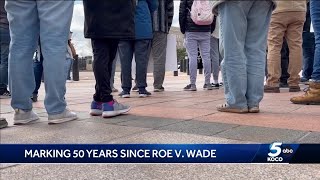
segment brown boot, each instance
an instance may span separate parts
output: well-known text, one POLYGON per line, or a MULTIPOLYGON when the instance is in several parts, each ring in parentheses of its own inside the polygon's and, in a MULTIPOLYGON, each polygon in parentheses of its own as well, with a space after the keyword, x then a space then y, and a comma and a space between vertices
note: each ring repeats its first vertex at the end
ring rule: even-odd
POLYGON ((264 87, 264 92, 267 93, 280 93, 280 88, 278 87, 273 87, 266 85, 264 87))
POLYGON ((320 104, 320 83, 318 82, 311 82, 309 86, 309 87, 304 95, 296 97, 291 98, 290 101, 295 104, 308 104, 306 105, 313 104, 320 104))

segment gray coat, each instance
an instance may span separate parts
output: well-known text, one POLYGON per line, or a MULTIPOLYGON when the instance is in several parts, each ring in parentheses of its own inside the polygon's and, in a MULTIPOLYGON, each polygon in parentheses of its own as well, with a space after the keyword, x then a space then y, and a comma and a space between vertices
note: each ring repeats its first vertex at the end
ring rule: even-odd
MULTIPOLYGON (((214 0, 213 2, 212 0, 213 13, 216 15, 218 15, 218 5, 220 5, 220 4, 225 2, 230 0, 214 0)), ((277 4, 276 1, 277 0, 270 0, 272 1, 274 5, 273 9, 275 9, 277 4)))

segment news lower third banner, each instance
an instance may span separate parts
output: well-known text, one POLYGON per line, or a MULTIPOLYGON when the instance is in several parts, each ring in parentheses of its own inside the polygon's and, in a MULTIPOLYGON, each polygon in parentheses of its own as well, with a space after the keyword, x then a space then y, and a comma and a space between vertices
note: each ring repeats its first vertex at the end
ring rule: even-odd
POLYGON ((0 163, 320 163, 320 144, 284 144, 280 142, 276 142, 271 144, 100 144, 14 144, 0 144, 0 163))

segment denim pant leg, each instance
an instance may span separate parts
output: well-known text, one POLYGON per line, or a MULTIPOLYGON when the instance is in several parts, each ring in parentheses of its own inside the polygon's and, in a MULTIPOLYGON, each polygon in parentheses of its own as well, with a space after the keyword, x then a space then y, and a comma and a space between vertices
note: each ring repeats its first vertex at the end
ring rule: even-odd
POLYGON ((203 66, 204 67, 205 83, 206 84, 210 84, 211 72, 211 67, 210 50, 210 32, 203 32, 201 36, 201 39, 199 39, 199 46, 201 54, 203 66))
POLYGON ((7 90, 8 82, 8 59, 9 51, 10 37, 10 33, 8 28, 6 28, 0 27, 0 37, 1 41, 0 58, 0 91, 7 90))
POLYGON ((37 61, 39 60, 35 60, 33 64, 34 71, 35 81, 36 86, 33 92, 33 94, 38 95, 38 91, 41 85, 41 81, 43 73, 43 60, 37 61))
POLYGON ((65 76, 66 80, 70 80, 70 73, 73 59, 69 58, 66 58, 65 65, 65 76))
POLYGON ((315 37, 313 32, 304 32, 303 35, 303 46, 302 44, 303 50, 303 71, 302 76, 307 79, 311 79, 311 75, 312 75, 314 61, 315 45, 315 37))
POLYGON ((46 96, 44 101, 45 107, 49 115, 57 114, 61 113, 65 110, 66 106, 65 97, 66 88, 65 65, 66 57, 67 41, 70 30, 70 28, 73 12, 74 5, 74 1, 50 1, 37 1, 37 6, 38 14, 40 22, 40 33, 41 49, 44 59, 43 65, 45 74, 44 78, 45 84, 46 96))
POLYGON ((186 45, 189 61, 190 82, 190 84, 196 84, 197 74, 197 66, 198 48, 198 41, 196 36, 194 32, 186 32, 186 45))
POLYGON ((272 5, 271 1, 254 1, 254 3, 250 10, 250 12, 247 17, 248 21, 247 28, 247 32, 245 44, 245 52, 247 59, 247 91, 246 95, 247 99, 247 103, 249 108, 258 106, 263 97, 264 91, 264 77, 265 63, 267 40, 268 31, 271 17, 272 9, 272 5))
POLYGON ((316 0, 312 0, 310 1, 311 17, 312 21, 315 32, 315 42, 316 46, 315 53, 313 71, 312 76, 312 80, 317 81, 315 82, 320 82, 320 1, 316 0))
POLYGON ((247 34, 247 23, 246 11, 248 11, 249 5, 247 7, 246 4, 250 4, 254 1, 227 1, 219 6, 220 24, 220 45, 221 43, 220 49, 223 59, 221 64, 224 84, 225 95, 227 103, 230 107, 239 108, 247 108, 247 101, 246 97, 247 87, 247 77, 246 56, 243 50, 245 46, 245 38, 247 34))
POLYGON ((213 75, 213 80, 218 81, 219 77, 220 64, 219 45, 219 39, 215 38, 216 37, 211 36, 211 42, 210 40, 211 45, 210 46, 211 50, 210 53, 211 57, 212 69, 211 68, 213 75))
POLYGON ((150 56, 151 40, 136 40, 135 42, 134 53, 135 51, 136 70, 136 74, 137 86, 139 89, 140 90, 144 90, 147 86, 147 70, 149 58, 150 56))
POLYGON ((118 49, 120 58, 121 66, 121 75, 122 83, 121 88, 122 86, 123 91, 130 92, 132 85, 132 63, 134 47, 134 41, 120 41, 118 49))
MULTIPOLYGON (((37 8, 37 1, 6 1, 5 7, 8 14, 8 18, 10 25, 10 29, 11 39, 9 57, 9 84, 12 97, 11 105, 13 109, 21 109, 27 111, 32 110, 32 102, 30 96, 35 88, 35 84, 33 68, 33 56, 36 49, 38 38, 39 40, 39 22, 37 8)), ((54 23, 59 21, 55 21, 54 23)))

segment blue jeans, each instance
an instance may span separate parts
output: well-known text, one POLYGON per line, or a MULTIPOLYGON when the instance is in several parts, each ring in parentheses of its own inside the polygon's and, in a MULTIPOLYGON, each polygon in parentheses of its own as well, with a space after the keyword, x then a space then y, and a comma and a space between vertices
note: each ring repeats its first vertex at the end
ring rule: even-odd
POLYGON ((122 89, 127 92, 131 92, 130 91, 132 87, 132 62, 133 54, 135 54, 136 68, 136 76, 137 86, 140 90, 144 90, 147 86, 147 69, 150 53, 151 44, 151 40, 136 40, 134 41, 120 41, 118 51, 119 49, 119 53, 121 65, 121 67, 122 89))
POLYGON ((308 32, 303 32, 303 70, 302 76, 307 79, 311 79, 311 77, 313 70, 314 59, 315 47, 315 38, 314 33, 308 32))
POLYGON ((73 59, 69 58, 66 59, 65 67, 66 73, 65 71, 66 80, 71 80, 71 75, 70 77, 72 65, 73 63, 73 59))
POLYGON ((221 37, 220 42, 221 46, 220 50, 223 57, 222 67, 222 71, 225 88, 225 94, 227 103, 230 107, 237 108, 247 108, 259 106, 259 104, 263 97, 264 89, 264 81, 265 63, 267 39, 268 28, 270 23, 272 9, 272 5, 271 1, 227 1, 219 6, 220 24, 220 35, 221 37))
POLYGON ((1 48, 0 51, 1 56, 0 57, 0 91, 8 90, 7 89, 8 83, 8 56, 9 52, 10 36, 9 29, 0 27, 1 48))
POLYGON ((33 94, 38 95, 38 91, 41 85, 41 81, 43 73, 43 60, 35 60, 33 64, 34 72, 35 80, 35 84, 36 86, 33 92, 33 94))
POLYGON ((33 54, 37 48, 39 36, 44 60, 43 64, 46 95, 44 103, 49 115, 62 113, 66 107, 66 103, 64 99, 65 91, 65 66, 67 43, 73 11, 74 1, 60 1, 38 0, 26 1, 16 0, 14 1, 6 1, 5 7, 7 11, 10 28, 11 39, 9 61, 9 83, 12 96, 11 106, 15 109, 21 109, 27 111, 32 110, 32 103, 30 96, 35 88, 35 81, 33 69, 33 54))
POLYGON ((320 82, 320 1, 318 0, 311 0, 310 2, 310 6, 312 23, 314 28, 315 34, 315 42, 316 46, 314 58, 313 72, 311 77, 313 81, 320 82))

